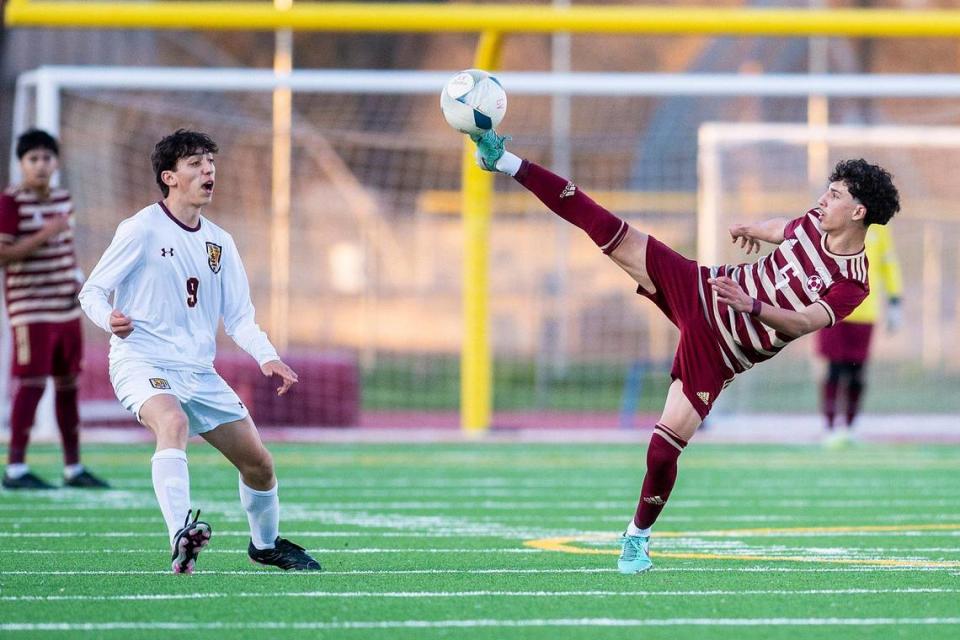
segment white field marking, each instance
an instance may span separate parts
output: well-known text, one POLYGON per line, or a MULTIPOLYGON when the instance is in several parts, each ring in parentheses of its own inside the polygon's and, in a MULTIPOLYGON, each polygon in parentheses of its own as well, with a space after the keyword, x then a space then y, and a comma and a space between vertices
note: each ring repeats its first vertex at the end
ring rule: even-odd
POLYGON ((298 597, 321 598, 393 598, 398 599, 431 598, 514 597, 701 597, 755 595, 764 596, 828 595, 951 594, 960 593, 960 589, 948 588, 911 588, 877 589, 850 588, 846 589, 774 590, 724 590, 640 591, 586 590, 556 591, 507 591, 487 590, 465 591, 413 591, 391 592, 361 591, 333 591, 237 592, 207 592, 168 594, 89 595, 13 596, 0 596, 1 602, 106 601, 185 600, 224 598, 278 598, 298 597))
MULTIPOLYGON (((758 566, 748 567, 658 567, 656 573, 850 573, 943 572, 942 568, 918 566, 912 567, 890 566, 862 566, 807 568, 758 566)), ((615 573, 611 568, 525 569, 507 568, 503 569, 430 569, 323 571, 321 576, 396 575, 471 575, 478 574, 501 575, 580 574, 615 573)), ((0 575, 21 576, 76 576, 171 575, 170 570, 81 570, 69 571, 47 570, 0 570, 0 575)), ((305 578, 314 579, 318 574, 306 571, 302 574, 264 570, 199 570, 193 575, 224 576, 285 576, 289 579, 305 578)))
POLYGON ((378 629, 500 628, 599 627, 747 627, 898 626, 960 625, 960 617, 888 618, 690 618, 642 619, 592 618, 566 619, 518 619, 430 620, 308 622, 209 622, 183 623, 159 621, 142 622, 72 623, 0 623, 0 631, 14 632, 61 631, 67 632, 129 630, 176 630, 191 631, 214 630, 317 630, 378 629))
MULTIPOLYGON (((468 506, 474 513, 478 510, 493 511, 578 509, 593 512, 604 510, 622 512, 626 504, 625 500, 539 501, 521 501, 479 500, 458 502, 442 501, 418 501, 326 502, 319 497, 308 506, 316 510, 358 511, 451 510, 461 511, 468 506)), ((847 500, 825 499, 766 499, 761 497, 750 500, 750 504, 758 508, 781 509, 827 508, 842 509, 870 509, 898 507, 906 507, 914 509, 941 507, 956 508, 956 499, 855 499, 847 500)), ((745 501, 716 498, 701 499, 675 499, 670 502, 672 511, 723 507, 742 508, 745 501)), ((119 500, 115 503, 127 509, 128 502, 119 500)), ((22 509, 22 505, 7 505, 22 509)), ((103 508, 112 503, 103 502, 103 508)))

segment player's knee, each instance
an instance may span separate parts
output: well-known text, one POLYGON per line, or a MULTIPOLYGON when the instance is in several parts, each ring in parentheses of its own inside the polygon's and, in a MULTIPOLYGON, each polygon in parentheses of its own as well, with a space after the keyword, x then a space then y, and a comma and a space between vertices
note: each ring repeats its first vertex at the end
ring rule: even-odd
POLYGON ((161 437, 167 440, 183 441, 185 442, 189 434, 189 424, 186 415, 181 412, 170 412, 160 417, 154 427, 157 433, 158 438, 161 437))
POLYGON ((265 448, 261 448, 260 452, 246 463, 241 471, 244 477, 257 485, 264 486, 271 484, 275 473, 272 456, 265 448))
POLYGON ((59 376, 54 378, 54 382, 56 390, 72 390, 77 388, 77 376, 73 375, 67 376, 59 376))

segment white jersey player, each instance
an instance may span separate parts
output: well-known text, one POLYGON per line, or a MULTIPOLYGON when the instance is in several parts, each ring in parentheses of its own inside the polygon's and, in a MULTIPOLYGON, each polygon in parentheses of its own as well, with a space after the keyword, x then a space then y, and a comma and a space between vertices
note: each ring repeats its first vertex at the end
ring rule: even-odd
POLYGON ((205 134, 181 129, 159 141, 150 159, 164 200, 145 208, 120 224, 114 238, 80 292, 81 307, 94 323, 111 333, 110 378, 120 403, 156 434, 157 446, 152 461, 153 485, 170 535, 173 573, 192 573, 198 553, 209 542, 211 526, 192 514, 186 451, 188 435, 200 435, 221 452, 240 471, 240 495, 252 531, 247 553, 254 561, 287 569, 320 570, 319 564, 299 546, 279 536, 279 503, 273 463, 243 403, 213 368, 217 329, 222 318, 227 334, 258 362, 264 375, 281 379, 280 396, 297 382, 297 376, 279 357, 266 335, 255 323, 248 282, 237 248, 230 235, 201 214, 214 195, 216 144, 205 134))

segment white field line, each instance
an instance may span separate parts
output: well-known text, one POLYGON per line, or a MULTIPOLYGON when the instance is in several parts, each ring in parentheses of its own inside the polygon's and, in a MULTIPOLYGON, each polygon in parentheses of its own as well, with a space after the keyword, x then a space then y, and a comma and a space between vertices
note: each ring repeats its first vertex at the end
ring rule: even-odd
MULTIPOLYGON (((708 531, 701 533, 689 532, 689 538, 715 538, 719 537, 732 539, 751 538, 774 539, 791 538, 892 537, 906 536, 913 537, 960 537, 960 530, 951 531, 917 530, 904 529, 895 532, 875 531, 811 531, 767 533, 757 532, 730 532, 721 536, 713 535, 708 531)), ((156 532, 24 532, 0 531, 0 538, 29 539, 98 538, 140 538, 161 534, 156 532)), ((333 537, 326 533, 313 531, 285 532, 292 538, 318 538, 333 537)), ((219 530, 214 532, 217 537, 234 537, 249 538, 249 531, 225 531, 219 530)), ((343 537, 379 537, 381 532, 360 531, 347 534, 343 537)), ((485 533, 481 533, 479 537, 504 537, 505 533, 490 530, 485 533)), ((416 532, 404 533, 394 537, 419 537, 416 532)), ((530 537, 542 536, 538 532, 530 537)), ((612 539, 612 534, 602 534, 612 539)), ((511 531, 510 537, 515 537, 511 531)))
MULTIPOLYGON (((403 575, 471 575, 479 574, 502 575, 522 574, 527 575, 614 573, 611 568, 534 569, 500 569, 429 569, 325 571, 319 574, 310 573, 298 574, 265 570, 197 570, 196 575, 240 575, 279 576, 288 579, 308 578, 312 579, 318 576, 403 575)), ((715 567, 657 567, 656 573, 847 573, 928 572, 944 573, 941 567, 905 566, 863 566, 853 565, 844 567, 805 568, 760 566, 719 568, 715 567)), ((19 576, 75 576, 136 575, 171 575, 169 570, 76 570, 72 571, 54 570, 0 570, 0 575, 19 576)))
POLYGON ((465 591, 414 591, 392 592, 359 591, 255 592, 207 592, 168 594, 91 595, 13 596, 0 596, 1 602, 107 601, 184 600, 200 600, 212 598, 271 598, 275 597, 344 598, 461 598, 484 597, 662 597, 700 597, 753 595, 768 596, 824 595, 949 594, 960 593, 960 588, 910 588, 876 589, 851 588, 847 589, 775 590, 697 590, 675 591, 622 591, 600 590, 550 591, 507 591, 487 590, 465 591))
POLYGON ((0 623, 0 631, 13 632, 61 631, 65 632, 127 630, 163 630, 180 631, 227 630, 320 630, 377 629, 503 628, 554 627, 748 627, 899 626, 960 625, 960 617, 926 618, 686 618, 644 619, 591 618, 569 619, 530 619, 422 620, 317 622, 260 622, 240 623, 218 622, 174 623, 161 621, 97 623, 0 623))
MULTIPOLYGON (((467 500, 461 502, 439 501, 416 501, 326 502, 319 498, 309 503, 300 503, 315 511, 331 510, 344 511, 384 511, 425 510, 432 511, 469 509, 474 513, 479 510, 498 511, 578 509, 593 512, 602 510, 623 511, 627 500, 527 501, 467 500)), ((749 503, 756 508, 785 509, 824 508, 843 509, 888 509, 892 507, 903 507, 920 510, 924 508, 943 507, 954 509, 957 505, 957 499, 855 499, 848 500, 820 499, 775 499, 753 498, 749 503)), ((671 510, 742 508, 745 501, 736 499, 722 499, 718 497, 699 500, 678 498, 670 502, 671 510)), ((115 505, 127 506, 131 501, 128 497, 111 502, 103 501, 100 508, 108 508, 115 505)), ((0 505, 0 510, 18 511, 24 508, 22 504, 14 505, 0 505)), ((145 496, 137 496, 142 500, 132 500, 133 504, 147 503, 145 496)), ((64 502, 64 508, 73 508, 74 503, 64 502)), ((220 492, 226 497, 235 496, 235 493, 220 492)), ((227 504, 227 500, 217 501, 227 504)))
MULTIPOLYGON (((910 547, 900 548, 896 547, 864 548, 832 548, 822 557, 848 556, 858 553, 876 554, 853 559, 875 560, 887 558, 891 553, 933 553, 960 554, 960 547, 910 547)), ((10 555, 91 555, 114 554, 153 554, 166 551, 160 545, 152 548, 127 548, 77 549, 5 549, 2 553, 10 555)), ((766 552, 793 554, 800 552, 824 552, 818 549, 777 547, 773 548, 760 547, 732 548, 718 546, 710 548, 706 551, 717 552, 751 554, 766 552)), ((332 549, 310 549, 319 553, 380 553, 386 550, 376 548, 332 549)), ((446 552, 464 553, 464 549, 432 548, 428 549, 404 548, 390 551, 394 553, 411 552, 441 553, 446 552)), ((203 554, 248 554, 246 549, 232 549, 206 548, 203 554)), ((500 548, 483 551, 474 549, 473 553, 501 552, 516 553, 521 550, 500 548)), ((411 534, 403 537, 421 538, 430 536, 411 534)), ((688 548, 684 547, 670 547, 669 552, 688 548)), ((668 550, 661 547, 661 551, 668 550)))

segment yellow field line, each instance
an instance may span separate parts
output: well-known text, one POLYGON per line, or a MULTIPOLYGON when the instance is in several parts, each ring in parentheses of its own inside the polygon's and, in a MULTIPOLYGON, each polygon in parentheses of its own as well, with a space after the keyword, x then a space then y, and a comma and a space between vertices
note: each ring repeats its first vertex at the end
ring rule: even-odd
MULTIPOLYGON (((827 527, 769 528, 726 530, 714 530, 690 532, 659 532, 656 537, 665 538, 694 537, 722 537, 778 535, 817 533, 886 532, 960 530, 960 524, 922 524, 918 525, 872 525, 827 527)), ((901 567, 951 568, 960 567, 960 561, 834 558, 789 556, 744 555, 690 552, 666 552, 652 551, 650 556, 663 558, 781 562, 818 562, 822 563, 901 567)), ((600 549, 582 547, 570 544, 576 542, 593 542, 606 540, 606 536, 588 535, 578 535, 524 541, 525 546, 542 550, 583 555, 619 555, 619 550, 614 548, 600 549)))

